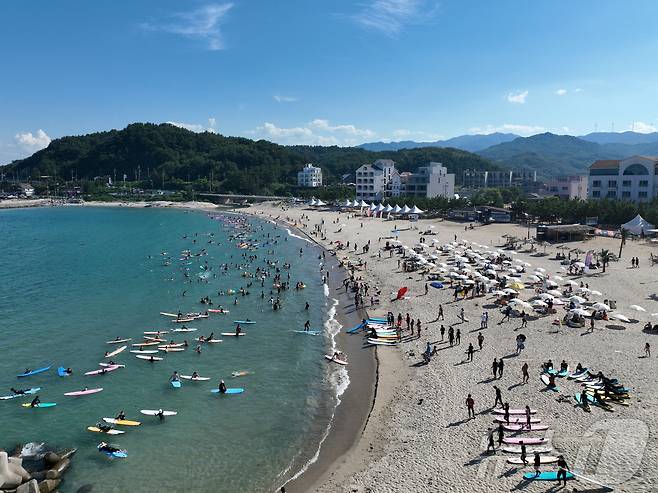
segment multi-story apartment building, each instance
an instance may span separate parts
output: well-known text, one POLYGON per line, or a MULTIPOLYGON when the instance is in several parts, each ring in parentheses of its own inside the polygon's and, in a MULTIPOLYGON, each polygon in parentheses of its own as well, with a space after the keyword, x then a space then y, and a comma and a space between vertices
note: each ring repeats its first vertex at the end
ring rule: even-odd
POLYGON ((386 197, 397 196, 400 194, 400 176, 395 167, 395 162, 388 159, 380 159, 371 164, 367 164, 363 165, 356 170, 355 178, 356 184, 356 196, 357 200, 381 200, 386 197))
POLYGON ((430 162, 428 166, 419 167, 415 173, 403 173, 400 175, 401 181, 400 194, 403 195, 427 198, 441 197, 452 198, 454 194, 455 175, 447 173, 447 168, 436 162, 430 162))
POLYGON ((548 181, 544 185, 544 192, 552 196, 556 196, 561 198, 570 200, 577 199, 585 200, 588 196, 588 176, 584 175, 577 175, 573 176, 561 176, 548 181))
POLYGON ((588 198, 595 199, 614 199, 638 202, 647 202, 658 196, 658 157, 640 156, 634 156, 621 160, 598 160, 589 167, 588 188, 588 198))
POLYGON ((298 186, 301 187, 313 187, 313 188, 322 186, 322 172, 321 168, 313 166, 312 164, 308 163, 304 167, 297 175, 298 186))

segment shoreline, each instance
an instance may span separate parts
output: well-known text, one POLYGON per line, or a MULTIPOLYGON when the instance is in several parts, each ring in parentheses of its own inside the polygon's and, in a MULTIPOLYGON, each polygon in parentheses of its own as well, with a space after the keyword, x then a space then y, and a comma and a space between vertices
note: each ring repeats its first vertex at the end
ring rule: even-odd
POLYGON ((327 480, 335 478, 339 471, 346 469, 345 475, 357 464, 361 463, 361 449, 370 419, 383 408, 382 400, 388 401, 385 396, 391 392, 388 383, 390 370, 395 366, 389 361, 392 353, 381 355, 379 348, 363 347, 361 335, 346 334, 346 329, 355 326, 368 316, 367 310, 350 308, 353 304, 348 293, 342 289, 342 279, 349 275, 347 271, 325 245, 302 229, 286 221, 248 210, 233 212, 271 221, 309 240, 318 248, 329 254, 326 258, 326 264, 332 269, 329 284, 330 293, 328 299, 338 301, 335 318, 342 327, 340 331, 335 337, 336 346, 345 353, 349 362, 347 369, 350 381, 346 391, 339 397, 340 402, 335 408, 326 434, 318 445, 319 449, 311 458, 305 461, 302 470, 292 472, 292 476, 283 482, 287 492, 319 491, 327 480), (387 377, 382 384, 381 372, 387 377), (382 358, 386 364, 382 365, 382 358))

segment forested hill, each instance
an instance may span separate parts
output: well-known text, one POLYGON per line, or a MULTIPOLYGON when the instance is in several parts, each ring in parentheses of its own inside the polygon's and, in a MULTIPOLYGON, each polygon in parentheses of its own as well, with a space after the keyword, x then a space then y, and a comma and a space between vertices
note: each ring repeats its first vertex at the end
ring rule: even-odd
POLYGON ((169 183, 192 182, 200 188, 212 177, 215 188, 226 192, 270 194, 282 193, 296 182, 296 172, 309 161, 323 168, 325 183, 337 183, 344 174, 352 173, 361 165, 383 157, 395 160, 402 171, 412 171, 430 161, 442 162, 461 182, 461 172, 465 169, 498 169, 485 158, 461 150, 445 148, 428 148, 404 150, 393 152, 373 152, 355 148, 303 146, 283 146, 262 140, 256 141, 244 138, 226 137, 212 133, 196 133, 168 124, 150 124, 134 123, 123 129, 57 139, 52 141, 48 147, 25 159, 12 162, 2 170, 7 174, 13 173, 24 180, 44 176, 65 179, 89 180, 107 176, 122 180, 124 173, 129 181, 151 180, 156 186, 169 183))

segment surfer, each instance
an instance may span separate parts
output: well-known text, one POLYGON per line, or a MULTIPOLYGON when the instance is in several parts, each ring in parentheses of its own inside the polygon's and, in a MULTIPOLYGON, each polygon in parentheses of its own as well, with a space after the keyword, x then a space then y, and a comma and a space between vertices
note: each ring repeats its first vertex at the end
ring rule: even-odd
POLYGON ((235 335, 238 336, 239 336, 242 331, 242 329, 239 323, 238 323, 235 330, 235 335))
POLYGON ((164 421, 165 419, 165 415, 163 410, 161 409, 159 409, 156 415, 157 416, 159 417, 160 421, 164 421))
POLYGON ((104 452, 111 454, 122 451, 118 448, 108 444, 105 442, 101 442, 97 447, 99 451, 104 452))
POLYGON ((201 354, 201 349, 200 345, 197 345, 194 350, 197 354, 201 354))
POLYGON ((113 428, 108 424, 105 423, 101 421, 100 421, 96 423, 96 427, 102 432, 106 433, 113 428))
POLYGON ((520 441, 521 452, 520 457, 521 461, 523 462, 524 466, 527 466, 527 457, 526 446, 523 441, 520 441))
POLYGON ((566 461, 561 454, 558 458, 557 465, 558 469, 557 474, 557 480, 559 485, 560 480, 563 479, 565 487, 567 483, 567 471, 570 470, 568 466, 566 461))
POLYGON ((496 453, 494 441, 494 432, 490 427, 488 430, 488 438, 487 453, 491 450, 495 456, 496 453))
POLYGON ((180 379, 178 374, 175 370, 170 378, 171 383, 172 382, 179 381, 180 379))
POLYGON ((192 374, 191 378, 194 379, 198 378, 199 376, 198 372, 196 371, 195 370, 192 374))
POLYGON ((539 452, 535 452, 534 455, 534 461, 535 477, 539 476, 540 474, 540 470, 541 458, 539 452))
POLYGON ((474 419, 475 419, 474 404, 475 404, 474 400, 471 395, 472 394, 468 394, 466 401, 466 404, 468 412, 468 417, 474 419))
POLYGON ((499 447, 502 446, 503 441, 504 437, 504 428, 502 423, 499 423, 498 428, 498 445, 499 447))
POLYGON ((493 386, 493 387, 495 391, 495 398, 494 407, 493 405, 494 409, 499 402, 500 402, 501 407, 503 405, 502 394, 500 388, 496 386, 493 386))
POLYGON ((581 391, 580 397, 580 401, 581 405, 586 409, 584 410, 589 410, 589 406, 587 394, 586 390, 585 389, 581 391))
POLYGON ((547 386, 550 388, 555 388, 556 386, 555 379, 555 375, 551 374, 550 376, 549 374, 549 382, 547 386))
POLYGON ((524 362, 523 366, 522 364, 522 372, 523 378, 522 382, 523 384, 527 384, 529 380, 530 376, 528 370, 528 366, 527 362, 524 362))
POLYGON ((26 393, 24 390, 20 389, 16 389, 12 387, 10 390, 13 394, 18 395, 25 395, 26 393))
POLYGON ((125 420, 126 418, 126 416, 124 410, 121 410, 118 414, 115 419, 118 420, 125 420))
POLYGON ((31 408, 38 407, 38 406, 40 403, 41 402, 39 397, 38 395, 31 401, 30 406, 31 408))
POLYGON ((527 404, 525 407, 526 424, 528 429, 532 428, 531 427, 531 411, 529 406, 527 404))
POLYGON ((304 325, 304 331, 307 332, 310 330, 310 322, 311 321, 307 320, 304 325))
POLYGON ((227 389, 227 388, 224 381, 222 380, 221 380, 218 387, 219 393, 224 394, 226 393, 227 389))

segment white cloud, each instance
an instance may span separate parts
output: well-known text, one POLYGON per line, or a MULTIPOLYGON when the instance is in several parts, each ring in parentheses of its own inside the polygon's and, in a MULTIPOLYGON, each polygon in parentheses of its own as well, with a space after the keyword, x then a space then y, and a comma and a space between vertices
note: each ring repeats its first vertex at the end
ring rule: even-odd
POLYGON ((515 93, 510 92, 507 96, 507 101, 514 104, 525 104, 527 96, 528 96, 528 91, 526 90, 521 92, 515 93))
POLYGON ((379 31, 390 37, 395 37, 403 30, 406 25, 419 22, 430 17, 436 10, 436 6, 435 2, 424 0, 370 0, 362 6, 362 9, 351 17, 354 22, 366 28, 379 31))
POLYGON ((568 91, 565 89, 559 89, 555 91, 555 94, 559 96, 563 96, 567 94, 568 91))
POLYGON ((256 138, 264 138, 282 144, 330 145, 351 146, 361 143, 365 139, 370 139, 376 136, 375 132, 368 129, 362 129, 350 124, 332 125, 327 119, 316 119, 302 126, 290 127, 280 127, 271 122, 266 122, 252 130, 246 131, 247 134, 256 138))
POLYGON ((23 148, 28 151, 34 152, 46 147, 51 143, 51 139, 44 130, 38 129, 34 135, 32 132, 22 132, 15 135, 15 141, 23 148))
POLYGON ((573 90, 575 91, 573 92, 578 93, 583 91, 583 89, 581 88, 577 88, 573 90))
POLYGON ((207 4, 195 10, 175 14, 171 16, 171 20, 160 24, 145 23, 140 26, 145 30, 150 31, 160 31, 183 36, 188 38, 201 40, 205 42, 209 50, 220 50, 224 48, 224 44, 220 26, 226 16, 233 6, 232 2, 221 4, 207 4))
POLYGON ((300 100, 296 97, 280 95, 274 95, 273 98, 276 102, 283 103, 290 103, 299 101, 300 100))
POLYGON ((392 135, 394 140, 413 140, 434 141, 444 139, 444 135, 430 133, 423 131, 417 131, 406 129, 395 129, 392 135))
POLYGON ((189 130, 196 133, 207 132, 216 133, 216 119, 212 117, 208 118, 207 125, 196 123, 188 123, 182 122, 168 121, 165 123, 189 130))
POLYGON ((653 124, 645 123, 640 121, 636 121, 629 126, 629 130, 639 133, 652 133, 658 131, 658 130, 653 124))
POLYGON ((504 133, 512 133, 523 136, 527 136, 545 132, 545 128, 541 126, 514 124, 505 123, 505 124, 496 126, 492 125, 487 125, 484 127, 476 127, 469 129, 469 134, 489 134, 497 132, 504 133))

